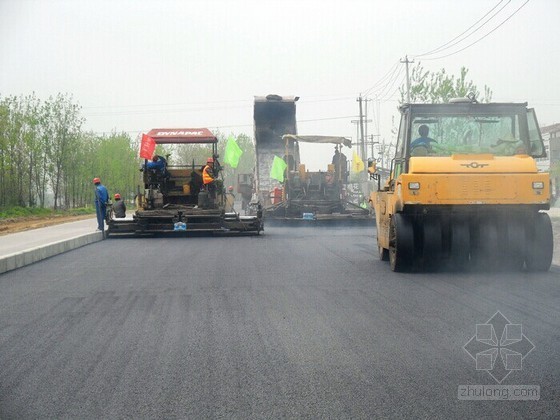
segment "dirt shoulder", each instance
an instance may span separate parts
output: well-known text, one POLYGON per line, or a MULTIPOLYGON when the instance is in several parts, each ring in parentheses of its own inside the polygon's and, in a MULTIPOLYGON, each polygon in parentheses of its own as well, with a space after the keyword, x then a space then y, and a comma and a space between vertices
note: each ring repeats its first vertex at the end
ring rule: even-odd
POLYGON ((9 219, 4 219, 0 220, 0 236, 49 226, 75 221, 87 219, 95 218, 95 214, 87 214, 85 215, 63 215, 41 216, 33 216, 9 219))

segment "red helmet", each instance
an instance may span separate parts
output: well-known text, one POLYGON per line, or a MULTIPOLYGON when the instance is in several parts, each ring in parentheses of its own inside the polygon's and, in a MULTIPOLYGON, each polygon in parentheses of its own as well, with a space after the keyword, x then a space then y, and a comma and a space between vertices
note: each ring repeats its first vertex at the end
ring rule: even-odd
POLYGON ((93 179, 93 183, 96 184, 101 183, 100 178, 97 177, 93 179))
POLYGON ((115 199, 120 199, 121 197, 119 193, 116 193, 114 196, 115 199))
POLYGON ((234 187, 232 186, 228 186, 228 191, 233 191, 234 187))
POLYGON ((214 161, 215 160, 211 157, 210 156, 207 160, 207 163, 213 163, 214 161))

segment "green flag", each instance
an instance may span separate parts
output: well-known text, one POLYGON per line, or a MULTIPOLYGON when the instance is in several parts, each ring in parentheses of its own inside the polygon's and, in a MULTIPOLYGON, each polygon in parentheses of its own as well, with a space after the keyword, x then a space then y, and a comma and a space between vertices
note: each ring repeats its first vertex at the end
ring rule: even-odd
POLYGON ((287 165, 285 161, 277 156, 274 156, 274 158, 272 166, 270 172, 270 178, 278 180, 279 182, 283 182, 284 180, 284 172, 287 167, 287 165))
POLYGON ((239 164, 239 160, 243 152, 238 145, 233 136, 229 136, 225 149, 223 161, 226 165, 227 164, 233 168, 237 168, 238 164, 239 164))

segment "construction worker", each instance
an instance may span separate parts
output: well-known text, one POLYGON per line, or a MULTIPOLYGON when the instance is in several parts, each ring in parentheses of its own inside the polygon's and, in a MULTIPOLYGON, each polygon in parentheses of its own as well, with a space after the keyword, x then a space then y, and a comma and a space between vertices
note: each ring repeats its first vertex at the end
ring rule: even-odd
POLYGON ((106 217, 106 209, 107 203, 109 199, 109 195, 106 187, 101 184, 100 178, 96 178, 92 179, 95 186, 95 203, 96 211, 98 226, 98 230, 104 231, 104 221, 106 217))
POLYGON ((233 192, 234 191, 234 187, 233 186, 229 186, 227 190, 226 196, 225 211, 228 212, 235 212, 234 208, 235 196, 233 192))
POLYGON ((410 143, 411 155, 416 156, 421 156, 433 153, 432 142, 437 143, 438 142, 428 136, 429 134, 429 127, 423 123, 418 130, 420 137, 419 137, 410 143), (414 149, 417 148, 417 150, 414 149))
POLYGON ((214 160, 211 156, 207 159, 207 163, 202 172, 203 183, 203 187, 208 191, 210 198, 215 198, 215 189, 216 191, 215 179, 216 175, 214 171, 214 160))
POLYGON ((335 178, 343 183, 347 183, 347 157, 339 150, 338 145, 335 148, 335 153, 332 159, 332 162, 335 166, 335 171, 337 175, 335 178))
POLYGON ((119 193, 115 193, 114 198, 113 209, 114 217, 119 218, 125 218, 126 216, 126 206, 119 193))
POLYGON ((167 164, 166 159, 161 156, 155 155, 152 157, 152 161, 147 163, 146 167, 148 168, 146 169, 154 169, 159 170, 164 175, 167 164))

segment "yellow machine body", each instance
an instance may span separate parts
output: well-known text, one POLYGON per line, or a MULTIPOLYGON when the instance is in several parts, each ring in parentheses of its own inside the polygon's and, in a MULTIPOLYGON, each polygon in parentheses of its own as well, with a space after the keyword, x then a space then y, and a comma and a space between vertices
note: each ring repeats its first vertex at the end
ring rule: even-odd
POLYGON ((375 212, 378 248, 381 260, 390 260, 393 271, 405 271, 413 269, 432 269, 441 267, 462 268, 473 266, 485 268, 496 268, 501 265, 518 269, 524 268, 537 271, 549 270, 553 245, 551 224, 547 214, 541 211, 550 208, 550 178, 548 173, 538 171, 535 158, 546 156, 544 146, 533 111, 526 108, 526 104, 483 104, 462 101, 448 104, 408 104, 401 107, 401 121, 395 157, 383 183, 378 169, 371 177, 378 181, 378 189, 370 194, 370 204, 375 212), (424 133, 421 137, 413 141, 419 131, 424 133), (414 149, 419 145, 422 149, 420 154, 414 149), (426 135, 431 127, 433 138, 426 135), (506 130, 509 136, 501 135, 506 130))

